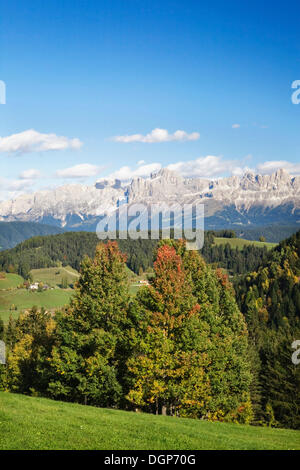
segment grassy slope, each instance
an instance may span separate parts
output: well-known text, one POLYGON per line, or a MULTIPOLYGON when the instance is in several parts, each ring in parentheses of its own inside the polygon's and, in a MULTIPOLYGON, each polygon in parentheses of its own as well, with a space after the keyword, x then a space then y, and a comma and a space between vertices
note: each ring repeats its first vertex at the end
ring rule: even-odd
POLYGON ((262 247, 266 246, 269 249, 271 249, 277 245, 277 243, 273 243, 254 241, 250 241, 245 239, 235 238, 227 238, 215 237, 214 241, 216 245, 225 244, 229 243, 232 248, 236 248, 237 246, 240 250, 241 249, 246 245, 253 245, 258 247, 262 247))
POLYGON ((35 305, 39 307, 44 307, 47 309, 52 309, 63 306, 68 303, 70 298, 74 292, 73 290, 67 290, 57 289, 40 292, 30 292, 24 289, 17 289, 19 290, 5 291, 0 291, 0 316, 6 324, 11 313, 15 317, 17 317, 22 309, 28 309, 35 305), (10 312, 9 308, 13 304, 17 306, 18 310, 10 312))
MULTIPOLYGON (((10 314, 15 317, 19 316, 21 310, 30 308, 34 305, 48 309, 54 309, 62 306, 68 303, 74 291, 58 289, 39 292, 31 292, 24 289, 15 289, 25 281, 22 277, 16 274, 6 274, 6 278, 0 281, 0 316, 6 324, 10 314), (9 311, 12 304, 17 305, 17 310, 9 311)), ((79 273, 70 267, 64 268, 50 268, 38 270, 33 270, 33 279, 55 286, 61 283, 62 277, 68 277, 68 282, 72 283, 78 279, 79 273), (60 274, 55 274, 60 270, 60 274)))
POLYGON ((24 280, 22 277, 16 274, 6 273, 5 278, 6 279, 0 279, 0 290, 4 289, 15 288, 20 285, 23 284, 24 280))
POLYGON ((64 267, 59 267, 39 269, 34 269, 30 271, 34 282, 41 282, 48 285, 53 287, 61 285, 62 278, 67 278, 68 284, 72 284, 79 278, 79 274, 76 270, 69 266, 64 267))
POLYGON ((300 449, 300 431, 262 428, 241 425, 217 423, 128 412, 97 408, 88 406, 58 402, 50 400, 0 392, 0 449, 70 449, 139 450, 162 450, 231 449, 300 449))
POLYGON ((142 287, 137 284, 131 284, 129 288, 129 291, 132 296, 135 296, 140 288, 140 287, 142 287))

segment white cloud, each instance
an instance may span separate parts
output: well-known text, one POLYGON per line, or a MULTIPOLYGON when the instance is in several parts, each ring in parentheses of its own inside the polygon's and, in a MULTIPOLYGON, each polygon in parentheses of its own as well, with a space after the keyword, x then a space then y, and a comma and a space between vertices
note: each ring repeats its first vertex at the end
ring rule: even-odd
POLYGON ((238 123, 232 125, 233 130, 234 129, 237 129, 241 127, 240 124, 236 124, 238 123))
POLYGON ((150 176, 150 174, 159 170, 163 167, 160 163, 150 163, 152 164, 140 165, 137 169, 133 169, 128 166, 124 166, 122 167, 118 170, 110 175, 109 174, 109 178, 114 178, 119 179, 123 181, 127 181, 130 180, 135 177, 146 177, 150 176))
MULTIPOLYGON (((241 161, 231 160, 226 160, 221 156, 207 156, 205 157, 201 157, 195 160, 176 162, 167 166, 168 169, 175 171, 185 177, 191 177, 210 178, 219 177, 230 174, 237 175, 241 175, 250 170, 249 168, 240 166, 241 161)), ((108 176, 108 178, 115 178, 124 181, 129 181, 135 177, 149 177, 151 173, 154 173, 158 171, 162 168, 162 164, 157 162, 148 164, 142 164, 145 162, 139 161, 136 168, 124 166, 119 169, 108 176)))
POLYGON ((198 177, 209 178, 218 177, 228 173, 229 172, 233 174, 239 174, 243 172, 243 169, 239 166, 237 161, 231 160, 225 160, 220 156, 209 156, 197 158, 198 159, 185 162, 183 161, 168 165, 168 169, 179 172, 182 176, 187 177, 198 177))
POLYGON ((19 177, 22 180, 32 180, 37 179, 41 177, 41 174, 39 170, 35 169, 29 169, 22 172, 19 177))
MULTIPOLYGON (((241 176, 250 171, 261 174, 271 174, 282 168, 286 170, 292 175, 300 175, 300 163, 293 163, 285 160, 269 161, 260 164, 255 168, 248 167, 251 156, 249 155, 241 160, 226 159, 222 156, 207 155, 193 160, 176 162, 168 165, 167 168, 177 172, 185 177, 194 177, 210 179, 216 179, 231 175, 241 176)), ((23 193, 28 193, 36 190, 36 184, 40 174, 38 170, 34 169, 24 170, 20 175, 18 179, 11 179, 0 178, 0 197, 7 199, 11 199, 23 193)), ((119 179, 125 182, 129 182, 132 178, 139 177, 147 178, 152 173, 159 171, 162 167, 161 163, 155 162, 147 164, 142 160, 132 167, 124 166, 104 178, 114 178, 119 179)), ((86 163, 59 170, 53 175, 48 177, 71 179, 79 179, 97 176, 106 168, 86 163)), ((56 182, 53 187, 57 186, 57 180, 56 182)))
POLYGON ((70 139, 63 136, 58 136, 55 134, 46 134, 40 133, 32 129, 5 137, 0 137, 0 153, 27 153, 44 151, 70 149, 78 149, 82 146, 82 142, 77 138, 70 139))
POLYGON ((9 191, 23 191, 26 189, 31 187, 32 183, 32 181, 30 180, 10 180, 12 181, 7 181, 5 185, 5 189, 9 191))
POLYGON ((150 143, 155 143, 175 141, 192 141, 200 139, 200 135, 197 131, 189 134, 182 130, 178 130, 171 134, 165 129, 156 128, 146 135, 138 134, 129 135, 117 136, 112 139, 116 142, 129 143, 135 142, 150 143))
POLYGON ((3 197, 8 198, 12 198, 16 197, 20 194, 27 192, 31 189, 33 181, 31 180, 10 179, 0 178, 0 192, 3 197))
POLYGON ((234 167, 231 171, 231 175, 233 176, 237 176, 241 177, 247 173, 251 172, 252 173, 256 173, 256 170, 247 166, 243 167, 234 167))
POLYGON ((98 166, 86 163, 82 164, 79 164, 72 167, 67 168, 59 170, 57 170, 55 176, 59 178, 84 178, 88 177, 97 176, 103 169, 103 167, 98 166))
POLYGON ((283 160, 280 160, 276 161, 267 161, 257 166, 257 170, 259 173, 266 174, 270 174, 275 172, 279 169, 284 169, 290 173, 292 175, 300 175, 300 163, 294 163, 283 160))

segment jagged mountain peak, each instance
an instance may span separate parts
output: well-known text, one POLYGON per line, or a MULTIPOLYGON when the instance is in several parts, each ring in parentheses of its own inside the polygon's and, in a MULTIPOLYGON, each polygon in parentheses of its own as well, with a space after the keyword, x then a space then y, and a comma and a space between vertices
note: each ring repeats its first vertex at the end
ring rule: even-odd
POLYGON ((155 179, 159 177, 163 178, 163 179, 171 181, 175 179, 180 180, 184 179, 183 178, 179 173, 175 171, 168 168, 163 168, 159 170, 159 171, 151 173, 150 177, 151 179, 155 179))
POLYGON ((108 188, 110 187, 114 189, 118 189, 122 187, 122 185, 121 180, 113 178, 100 178, 102 179, 98 179, 95 184, 96 189, 103 189, 108 188))
POLYGON ((163 168, 146 178, 139 177, 133 179, 130 184, 124 184, 118 179, 103 178, 96 181, 95 185, 89 186, 78 184, 70 184, 58 187, 20 196, 14 200, 0 202, 0 221, 29 221, 49 223, 71 228, 83 226, 88 223, 95 223, 104 212, 109 212, 113 213, 120 204, 141 203, 146 204, 176 202, 180 204, 201 202, 205 205, 206 217, 218 217, 222 224, 226 226, 236 223, 246 223, 255 224, 259 220, 269 222, 267 214, 280 213, 282 218, 289 223, 300 223, 300 176, 292 177, 285 169, 279 169, 271 175, 258 175, 249 171, 242 176, 234 176, 219 179, 185 178, 176 172, 168 168, 163 168))

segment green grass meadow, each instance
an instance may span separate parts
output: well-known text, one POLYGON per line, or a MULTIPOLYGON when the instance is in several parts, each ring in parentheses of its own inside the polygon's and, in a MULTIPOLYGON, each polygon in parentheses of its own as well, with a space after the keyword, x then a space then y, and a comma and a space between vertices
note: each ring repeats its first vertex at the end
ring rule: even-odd
POLYGON ((57 267, 52 268, 36 269, 31 270, 30 273, 32 277, 34 282, 41 282, 48 285, 52 287, 60 286, 63 278, 67 279, 68 284, 74 284, 79 277, 79 273, 74 269, 70 266, 62 267, 57 268, 57 267))
POLYGON ((54 401, 42 398, 36 398, 3 392, 0 392, 0 449, 23 450, 67 449, 86 450, 98 449, 107 450, 239 450, 284 450, 300 449, 300 431, 265 428, 234 424, 212 423, 204 421, 114 410, 54 401))
POLYGON ((0 291, 0 318, 7 324, 10 314, 14 317, 17 318, 22 310, 31 308, 32 306, 43 307, 49 310, 61 307, 68 303, 74 292, 72 289, 66 290, 58 289, 48 290, 41 292, 31 292, 25 289, 17 289, 10 291, 0 291), (12 305, 16 306, 18 310, 10 310, 12 305))
POLYGON ((278 244, 276 243, 272 243, 256 241, 252 241, 244 239, 238 238, 229 238, 215 237, 214 240, 215 245, 228 244, 233 248, 237 248, 241 250, 242 250, 245 245, 252 245, 263 248, 265 245, 269 251, 271 249, 273 248, 278 244))
POLYGON ((23 284, 24 280, 21 276, 17 275, 18 274, 5 273, 5 277, 4 279, 0 279, 0 290, 7 289, 12 289, 16 288, 20 285, 23 284))

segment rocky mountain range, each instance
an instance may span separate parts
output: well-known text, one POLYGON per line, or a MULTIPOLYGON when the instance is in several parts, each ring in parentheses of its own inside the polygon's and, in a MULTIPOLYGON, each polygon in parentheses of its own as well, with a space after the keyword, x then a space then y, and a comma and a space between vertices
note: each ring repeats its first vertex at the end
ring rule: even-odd
POLYGON ((163 169, 147 178, 134 178, 130 183, 125 184, 118 180, 100 179, 92 187, 80 184, 72 184, 59 187, 53 190, 44 190, 29 194, 22 195, 13 200, 0 202, 0 221, 25 221, 38 222, 57 226, 69 230, 94 230, 103 213, 107 212, 113 214, 117 207, 135 203, 142 203, 146 205, 157 203, 170 203, 188 204, 203 203, 205 208, 205 229, 223 228, 231 226, 260 226, 274 224, 283 225, 300 224, 300 176, 293 177, 286 171, 282 169, 271 175, 259 175, 249 172, 244 175, 212 180, 199 178, 184 178, 178 174, 168 169, 163 169))

